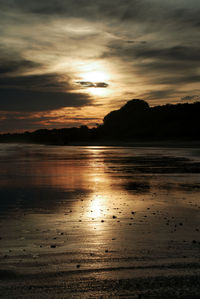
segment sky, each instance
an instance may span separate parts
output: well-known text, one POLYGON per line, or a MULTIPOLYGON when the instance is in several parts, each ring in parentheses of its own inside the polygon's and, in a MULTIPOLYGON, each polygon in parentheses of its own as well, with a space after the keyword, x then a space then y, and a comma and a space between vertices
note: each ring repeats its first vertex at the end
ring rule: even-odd
POLYGON ((0 132, 14 132, 44 128, 56 128, 86 125, 92 127, 102 122, 104 116, 112 110, 118 109, 129 100, 137 98, 146 100, 150 106, 197 101, 200 99, 200 0, 192 0, 71 0, 0 0, 0 132))

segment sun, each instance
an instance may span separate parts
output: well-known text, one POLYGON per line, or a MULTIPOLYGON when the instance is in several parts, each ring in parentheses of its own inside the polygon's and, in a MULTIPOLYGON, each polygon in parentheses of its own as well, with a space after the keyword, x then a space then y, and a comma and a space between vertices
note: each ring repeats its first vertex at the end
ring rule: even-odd
POLYGON ((109 90, 106 88, 96 88, 92 87, 94 88, 88 88, 89 93, 94 96, 103 97, 105 97, 109 95, 109 90))
POLYGON ((92 72, 83 73, 82 76, 83 80, 86 81, 92 82, 94 83, 101 82, 105 82, 109 80, 109 78, 108 74, 102 71, 90 71, 92 72))
POLYGON ((89 72, 82 73, 81 76, 81 81, 78 82, 85 86, 86 91, 90 93, 91 95, 100 96, 107 96, 109 93, 108 87, 109 77, 108 73, 107 73, 103 71, 87 71, 89 72), (105 84, 105 86, 102 85, 105 84))
POLYGON ((111 75, 110 68, 106 65, 102 64, 104 63, 96 62, 90 63, 82 62, 77 68, 77 76, 74 81, 78 91, 84 92, 94 96, 101 97, 106 97, 110 94, 111 90, 110 85, 111 79, 111 75))

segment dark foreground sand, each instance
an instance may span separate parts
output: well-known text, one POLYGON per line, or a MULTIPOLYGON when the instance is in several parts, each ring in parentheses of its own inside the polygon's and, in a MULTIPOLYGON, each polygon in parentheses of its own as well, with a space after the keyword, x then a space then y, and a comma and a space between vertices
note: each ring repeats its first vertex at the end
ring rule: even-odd
POLYGON ((199 149, 131 149, 95 148, 82 147, 65 149, 50 147, 27 146, 22 152, 22 145, 11 149, 10 145, 1 151, 0 189, 1 203, 0 238, 0 298, 200 298, 200 176, 199 149))

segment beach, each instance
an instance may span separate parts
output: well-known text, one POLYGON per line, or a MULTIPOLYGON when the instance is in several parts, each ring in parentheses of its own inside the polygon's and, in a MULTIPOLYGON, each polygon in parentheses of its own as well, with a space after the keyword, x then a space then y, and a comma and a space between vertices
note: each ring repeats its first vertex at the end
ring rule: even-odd
POLYGON ((199 147, 131 146, 52 146, 25 144, 0 144, 0 298, 200 298, 200 151, 199 147))

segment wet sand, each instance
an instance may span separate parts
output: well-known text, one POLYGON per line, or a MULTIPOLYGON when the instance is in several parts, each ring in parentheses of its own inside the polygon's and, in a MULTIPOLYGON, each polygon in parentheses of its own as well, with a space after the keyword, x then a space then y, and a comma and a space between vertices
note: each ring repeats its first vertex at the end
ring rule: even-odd
POLYGON ((200 150, 196 148, 125 147, 61 147, 30 145, 1 145, 0 150, 0 251, 0 298, 200 298, 200 150))

